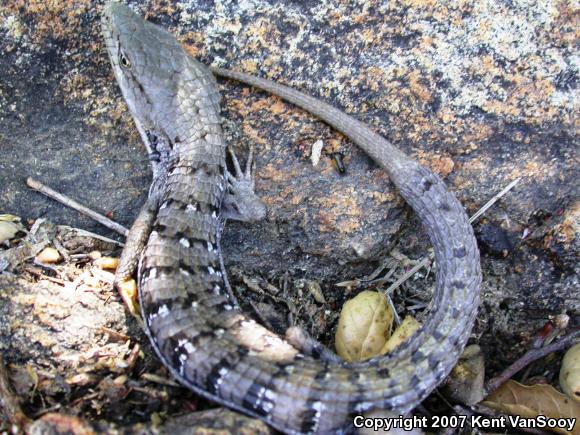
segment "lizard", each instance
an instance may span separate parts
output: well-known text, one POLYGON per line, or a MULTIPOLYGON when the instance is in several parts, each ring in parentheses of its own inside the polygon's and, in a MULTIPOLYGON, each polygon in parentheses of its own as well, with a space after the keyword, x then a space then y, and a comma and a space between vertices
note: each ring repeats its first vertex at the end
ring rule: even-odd
POLYGON ((391 354, 356 363, 322 360, 300 353, 290 361, 267 361, 239 342, 232 331, 244 321, 239 307, 227 292, 224 273, 219 270, 219 237, 226 217, 252 222, 263 217, 266 212, 255 194, 252 176, 237 170, 235 176, 228 173, 225 157, 226 147, 220 125, 219 97, 215 78, 209 69, 190 56, 171 33, 145 20, 121 3, 108 3, 102 14, 103 34, 115 76, 152 161, 153 179, 148 198, 130 231, 115 280, 122 281, 137 267, 139 297, 145 330, 158 357, 180 383, 211 401, 258 418, 285 433, 346 433, 353 427, 348 418, 377 408, 406 413, 419 404, 450 372, 466 343, 475 320, 480 299, 481 269, 476 241, 464 209, 438 176, 412 159, 361 122, 323 102, 291 88, 235 72, 213 69, 216 73, 260 87, 305 108, 347 136, 384 169, 427 230, 434 249, 437 269, 431 313, 421 327, 391 354))

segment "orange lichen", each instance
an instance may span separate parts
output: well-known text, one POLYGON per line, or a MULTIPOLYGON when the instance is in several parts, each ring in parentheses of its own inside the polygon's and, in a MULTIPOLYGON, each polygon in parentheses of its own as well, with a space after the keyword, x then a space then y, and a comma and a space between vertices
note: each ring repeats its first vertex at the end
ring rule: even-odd
POLYGON ((361 226, 362 209, 358 206, 357 193, 353 187, 342 190, 333 192, 322 197, 317 198, 316 201, 320 207, 324 211, 319 213, 318 219, 319 221, 319 230, 322 232, 338 231, 342 233, 348 233, 358 230, 361 226))
POLYGON ((482 174, 491 167, 494 167, 492 160, 486 156, 480 156, 480 157, 463 162, 461 166, 463 177, 471 177, 477 174, 482 174))
POLYGON ((436 153, 426 152, 419 150, 416 154, 417 160, 422 164, 432 169, 436 173, 442 177, 446 177, 450 173, 451 173, 455 165, 452 159, 446 156, 442 156, 436 153))
POLYGON ((190 31, 185 33, 178 38, 181 43, 183 44, 185 51, 195 58, 197 58, 206 54, 204 43, 203 45, 204 36, 203 32, 194 32, 190 31))
POLYGON ((382 203, 385 202, 389 202, 393 201, 396 197, 394 193, 389 191, 390 192, 378 191, 372 191, 374 192, 370 192, 370 197, 377 201, 382 203))
POLYGON ((241 62, 240 66, 240 70, 250 74, 255 74, 259 72, 258 63, 256 60, 245 59, 241 62))
POLYGON ((171 1, 165 0, 154 0, 151 2, 151 6, 149 10, 146 14, 145 18, 148 18, 152 16, 156 17, 162 15, 169 16, 175 13, 176 9, 171 1))
POLYGON ((247 123, 244 123, 243 127, 243 131, 246 136, 249 137, 254 144, 260 144, 264 145, 265 149, 269 149, 270 147, 269 141, 265 138, 261 132, 247 123))
POLYGON ((250 23, 245 30, 245 36, 250 39, 248 41, 251 47, 258 48, 265 48, 269 50, 273 47, 280 47, 281 33, 271 21, 265 18, 259 18, 250 23))
POLYGON ((425 102, 429 102, 433 99, 431 92, 427 88, 421 81, 421 78, 423 73, 419 70, 413 70, 408 74, 410 88, 413 94, 418 97, 421 101, 425 102))
POLYGON ((274 164, 270 163, 260 168, 260 178, 270 180, 277 183, 284 183, 296 178, 299 175, 297 170, 292 166, 287 165, 281 168, 274 164))
POLYGON ((399 4, 400 3, 405 6, 415 8, 431 8, 435 6, 437 1, 433 0, 399 0, 399 4))
POLYGON ((0 14, 14 14, 18 16, 22 14, 26 17, 30 17, 34 22, 34 26, 27 29, 35 29, 29 35, 35 43, 40 44, 45 38, 50 37, 57 39, 66 39, 74 41, 80 30, 80 24, 82 19, 94 5, 90 0, 73 0, 69 1, 55 0, 42 1, 40 0, 13 0, 0 7, 0 14))

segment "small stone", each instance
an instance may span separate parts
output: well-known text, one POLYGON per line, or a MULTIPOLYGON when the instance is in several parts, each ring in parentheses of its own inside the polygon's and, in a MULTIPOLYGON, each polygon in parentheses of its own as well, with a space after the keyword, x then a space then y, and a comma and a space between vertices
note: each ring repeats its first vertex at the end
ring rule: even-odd
POLYGON ((88 255, 91 260, 96 260, 102 257, 102 253, 99 251, 91 251, 88 255))
POLYGON ((35 259, 38 263, 51 264, 56 263, 61 260, 60 254, 55 248, 51 247, 47 247, 38 254, 35 259))
POLYGON ((116 270, 119 264, 119 260, 118 258, 108 257, 100 257, 102 258, 98 258, 94 261, 94 265, 102 269, 116 270))

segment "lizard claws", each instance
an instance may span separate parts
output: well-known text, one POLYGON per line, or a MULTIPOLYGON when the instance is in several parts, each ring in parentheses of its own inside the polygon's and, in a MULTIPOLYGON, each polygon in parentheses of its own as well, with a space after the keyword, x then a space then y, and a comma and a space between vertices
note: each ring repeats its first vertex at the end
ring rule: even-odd
POLYGON ((243 171, 233 147, 227 147, 233 162, 235 175, 227 171, 228 184, 231 190, 235 191, 241 187, 254 191, 254 179, 253 175, 254 163, 253 158, 254 150, 254 146, 250 146, 244 170, 243 171))
POLYGON ((249 151, 244 170, 241 169, 241 166, 233 149, 228 147, 229 152, 232 158, 235 175, 226 170, 228 186, 228 193, 225 198, 222 207, 223 214, 226 218, 249 222, 261 220, 266 216, 266 207, 256 195, 254 191, 255 186, 253 173, 254 163, 253 161, 254 147, 252 146, 249 151))

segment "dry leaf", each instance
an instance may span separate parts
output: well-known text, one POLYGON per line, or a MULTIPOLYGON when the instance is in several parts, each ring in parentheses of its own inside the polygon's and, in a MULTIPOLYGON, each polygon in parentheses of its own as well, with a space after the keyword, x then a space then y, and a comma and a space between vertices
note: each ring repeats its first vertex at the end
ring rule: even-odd
POLYGON ((580 402, 580 342, 570 348, 566 353, 562 361, 559 378, 560 385, 562 389, 567 396, 576 401, 580 402))
POLYGON ((512 425, 530 421, 524 419, 533 418, 535 422, 551 419, 567 419, 562 421, 567 429, 560 427, 536 427, 564 434, 580 435, 580 404, 571 400, 565 395, 559 392, 551 385, 541 384, 526 386, 512 380, 509 380, 487 397, 485 401, 480 404, 520 418, 511 417, 510 421, 512 425), (575 420, 573 425, 571 430, 569 419, 575 420))
POLYGON ((365 360, 381 354, 381 350, 386 342, 391 330, 394 315, 388 306, 386 297, 381 293, 369 291, 364 291, 344 304, 339 319, 335 340, 335 345, 338 355, 349 362, 365 360))
POLYGON ((309 280, 306 283, 307 288, 314 298, 316 302, 323 304, 326 304, 326 301, 320 285, 317 281, 309 280))
POLYGON ((15 237, 15 235, 21 230, 19 224, 12 222, 0 221, 0 244, 1 244, 15 237))
POLYGON ((402 343, 408 339, 415 331, 419 329, 421 325, 415 318, 411 316, 407 316, 395 330, 393 334, 385 344, 381 350, 379 354, 382 355, 392 351, 402 343))
POLYGON ((460 402, 467 405, 473 405, 481 401, 484 397, 484 386, 485 364, 484 358, 481 349, 477 344, 466 347, 457 364, 453 369, 447 380, 446 385, 451 397, 456 401, 460 402))

